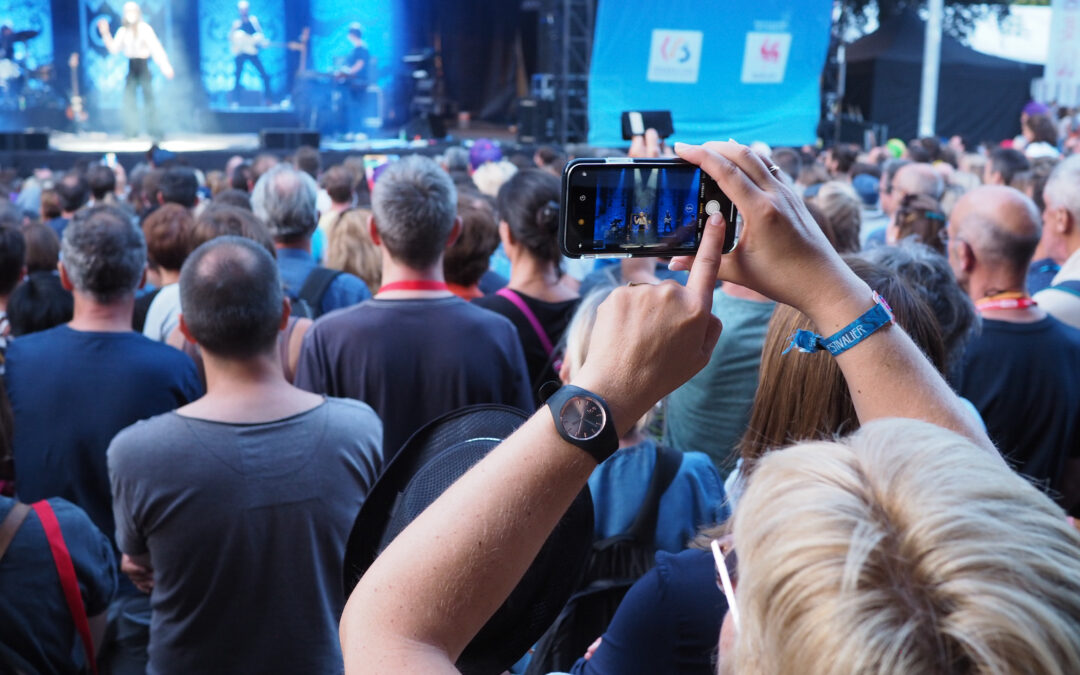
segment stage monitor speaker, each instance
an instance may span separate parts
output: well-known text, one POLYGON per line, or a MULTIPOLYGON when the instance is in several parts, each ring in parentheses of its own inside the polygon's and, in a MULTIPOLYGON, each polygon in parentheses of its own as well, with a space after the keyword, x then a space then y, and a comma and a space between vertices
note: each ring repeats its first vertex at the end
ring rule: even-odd
POLYGON ((0 151, 8 152, 15 151, 47 151, 49 148, 49 133, 45 131, 26 131, 24 132, 0 132, 0 151))
POLYGON ((265 150, 294 150, 302 146, 309 146, 317 149, 320 145, 321 137, 319 131, 304 129, 276 128, 265 128, 260 131, 260 147, 265 150))
POLYGON ((441 116, 430 113, 423 113, 412 118, 405 127, 406 137, 410 139, 414 138, 431 139, 441 139, 446 137, 446 127, 445 122, 441 116))
POLYGON ((555 106, 553 101, 530 98, 518 99, 518 142, 527 145, 537 145, 555 142, 556 133, 555 106))

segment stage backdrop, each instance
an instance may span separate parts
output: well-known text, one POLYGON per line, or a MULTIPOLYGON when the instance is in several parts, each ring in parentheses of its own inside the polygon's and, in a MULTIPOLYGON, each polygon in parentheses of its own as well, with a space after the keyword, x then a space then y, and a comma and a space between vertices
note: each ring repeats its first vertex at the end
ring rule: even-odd
MULTIPOLYGON (((98 109, 117 110, 121 108, 124 85, 128 69, 127 59, 121 54, 110 55, 106 49, 97 28, 97 21, 102 18, 109 20, 114 35, 121 25, 122 6, 125 0, 79 0, 80 30, 82 45, 82 81, 93 83, 91 94, 95 95, 98 109)), ((142 0, 140 4, 144 20, 151 25, 169 56, 172 64, 175 68, 180 61, 172 37, 172 0, 142 0)), ((167 113, 169 106, 160 96, 163 79, 156 67, 152 65, 153 85, 158 93, 158 114, 167 113)))
MULTIPOLYGON (((233 22, 238 19, 237 4, 236 0, 200 0, 198 8, 200 65, 203 84, 212 104, 218 106, 227 105, 228 101, 222 96, 233 89, 235 81, 235 57, 231 51, 229 39, 233 22)), ((252 4, 251 14, 257 18, 266 38, 273 43, 284 43, 297 40, 299 35, 286 35, 285 6, 284 0, 259 0, 252 4)), ((286 50, 282 47, 275 45, 261 50, 259 57, 268 75, 273 95, 279 99, 285 95, 288 84, 286 50)), ((245 64, 240 87, 258 92, 263 92, 263 84, 253 64, 245 64)))
POLYGON ((759 140, 774 145, 799 145, 815 141, 820 109, 819 78, 826 58, 831 22, 832 0, 758 0, 748 3, 667 0, 661 4, 643 0, 599 0, 589 83, 589 143, 595 146, 622 146, 620 114, 629 110, 672 110, 677 140, 694 143, 732 138, 745 143, 759 140))
MULTIPOLYGON (((36 30, 40 32, 36 37, 24 43, 16 43, 16 58, 21 60, 25 58, 25 65, 29 68, 35 68, 53 63, 53 46, 51 0, 0 0, 0 17, 11 25, 14 31, 36 30)), ((66 53, 62 58, 68 58, 66 53)))

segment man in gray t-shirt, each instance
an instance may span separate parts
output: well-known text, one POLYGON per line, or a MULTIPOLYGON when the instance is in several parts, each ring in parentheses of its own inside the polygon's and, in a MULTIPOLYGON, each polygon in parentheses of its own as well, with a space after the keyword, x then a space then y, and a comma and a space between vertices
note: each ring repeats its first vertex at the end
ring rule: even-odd
POLYGON ((212 673, 263 672, 340 673, 343 667, 336 629, 345 600, 342 582, 345 545, 359 508, 384 465, 381 423, 370 407, 357 401, 326 398, 295 389, 284 380, 275 342, 290 313, 273 259, 263 248, 245 239, 225 237, 206 243, 192 254, 181 272, 181 331, 202 349, 208 384, 206 396, 184 407, 125 429, 111 442, 108 459, 122 568, 143 592, 151 592, 150 673, 212 673))

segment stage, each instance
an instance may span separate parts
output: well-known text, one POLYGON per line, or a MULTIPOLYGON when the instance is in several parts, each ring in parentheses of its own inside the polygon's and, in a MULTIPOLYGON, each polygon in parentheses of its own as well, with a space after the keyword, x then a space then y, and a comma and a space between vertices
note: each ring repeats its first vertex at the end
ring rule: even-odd
MULTIPOLYGON (((16 148, 0 148, 0 167, 14 170, 21 175, 29 175, 34 169, 41 168, 63 171, 81 163, 99 162, 107 153, 113 153, 128 172, 138 163, 145 161, 155 142, 148 136, 129 138, 121 134, 92 131, 81 132, 40 130, 48 135, 48 150, 31 150, 16 148)), ((444 138, 406 138, 402 132, 389 129, 380 130, 377 136, 344 138, 322 137, 319 146, 324 167, 339 163, 348 155, 379 154, 404 156, 410 154, 438 155, 451 145, 467 143, 479 138, 487 138, 502 144, 504 156, 519 152, 532 154, 536 147, 517 144, 513 129, 503 125, 475 124, 466 129, 454 129, 444 138)), ((296 149, 296 145, 283 148, 263 148, 258 130, 240 133, 186 133, 168 134, 156 145, 160 148, 176 154, 178 159, 185 164, 204 171, 223 169, 229 158, 235 155, 251 158, 263 151, 284 158, 296 149)), ((272 128, 283 133, 301 133, 303 129, 292 127, 272 128)))

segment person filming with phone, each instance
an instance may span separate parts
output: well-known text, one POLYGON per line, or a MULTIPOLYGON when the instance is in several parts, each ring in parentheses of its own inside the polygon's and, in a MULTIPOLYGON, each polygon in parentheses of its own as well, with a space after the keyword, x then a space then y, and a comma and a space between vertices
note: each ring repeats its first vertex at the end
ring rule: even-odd
POLYGON ((671 282, 617 288, 599 308, 586 359, 569 384, 551 395, 546 406, 448 489, 389 545, 361 579, 345 607, 340 633, 347 672, 450 672, 466 645, 510 593, 597 464, 618 450, 618 439, 644 412, 706 365, 723 327, 711 311, 715 280, 740 284, 804 313, 814 328, 797 333, 787 358, 803 358, 806 351, 827 351, 843 374, 861 429, 847 438, 803 443, 769 453, 754 470, 733 520, 732 537, 712 548, 729 608, 719 640, 719 673, 1080 672, 1080 535, 1051 500, 1010 470, 972 415, 903 329, 893 323, 890 308, 835 252, 793 191, 750 148, 727 142, 676 146, 679 157, 703 168, 735 203, 746 221, 737 246, 722 255, 726 223, 719 213, 708 218, 696 258, 677 258, 672 265, 690 270, 686 287, 671 282))

